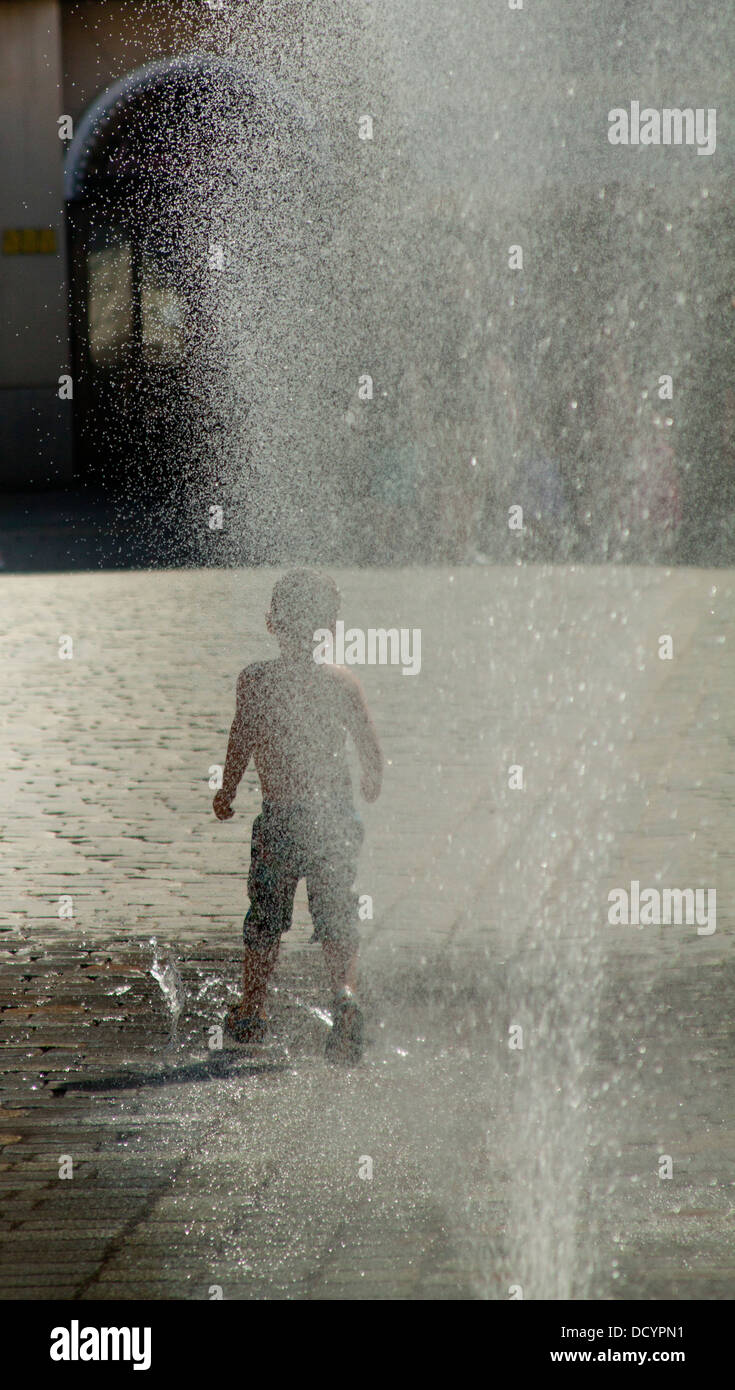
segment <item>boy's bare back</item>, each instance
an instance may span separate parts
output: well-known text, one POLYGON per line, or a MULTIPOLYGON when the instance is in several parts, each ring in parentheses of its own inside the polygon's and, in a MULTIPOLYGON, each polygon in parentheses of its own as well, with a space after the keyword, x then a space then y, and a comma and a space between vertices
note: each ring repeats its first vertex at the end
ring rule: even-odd
POLYGON ((370 717, 359 681, 346 669, 315 662, 313 635, 325 625, 334 632, 340 594, 330 577, 303 570, 289 572, 275 585, 265 626, 278 640, 281 654, 275 659, 253 663, 241 672, 237 682, 236 709, 229 740, 222 787, 214 799, 214 811, 220 820, 230 819, 237 786, 252 756, 255 762, 265 802, 275 805, 304 807, 352 802, 352 790, 346 751, 346 735, 353 737, 362 768, 361 790, 368 801, 374 801, 381 792, 382 756, 376 730, 370 717))
POLYGON ((264 799, 274 804, 300 805, 351 800, 351 784, 346 752, 346 735, 352 736, 362 765, 362 792, 372 802, 380 792, 382 759, 377 736, 358 680, 346 669, 317 663, 309 655, 298 660, 279 658, 251 664, 242 671, 237 681, 237 699, 220 798, 223 809, 231 804, 235 789, 251 757, 255 760, 264 799))

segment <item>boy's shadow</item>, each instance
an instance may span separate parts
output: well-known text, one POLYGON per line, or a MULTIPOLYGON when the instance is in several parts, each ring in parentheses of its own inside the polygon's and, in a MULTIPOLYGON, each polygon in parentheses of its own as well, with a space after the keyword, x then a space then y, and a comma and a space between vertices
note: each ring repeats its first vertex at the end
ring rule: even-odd
POLYGON ((278 1061, 235 1053, 225 1052, 215 1057, 192 1062, 168 1069, 133 1072, 54 1083, 50 1088, 52 1095, 59 1097, 73 1091, 93 1093, 114 1090, 140 1089, 195 1082, 204 1082, 231 1077, 278 1073, 288 1070, 292 1063, 288 1061, 278 1061))

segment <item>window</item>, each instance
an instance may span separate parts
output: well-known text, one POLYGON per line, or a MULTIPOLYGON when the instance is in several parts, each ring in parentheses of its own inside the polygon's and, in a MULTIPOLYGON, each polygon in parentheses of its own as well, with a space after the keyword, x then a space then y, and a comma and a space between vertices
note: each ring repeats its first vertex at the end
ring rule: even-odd
POLYGON ((141 338, 144 357, 151 362, 167 363, 178 360, 181 354, 184 314, 182 302, 173 285, 158 265, 144 257, 141 269, 141 338))
POLYGON ((93 251, 88 256, 88 309, 90 358, 95 365, 110 365, 122 355, 130 345, 133 326, 132 293, 133 282, 131 245, 128 243, 93 251))

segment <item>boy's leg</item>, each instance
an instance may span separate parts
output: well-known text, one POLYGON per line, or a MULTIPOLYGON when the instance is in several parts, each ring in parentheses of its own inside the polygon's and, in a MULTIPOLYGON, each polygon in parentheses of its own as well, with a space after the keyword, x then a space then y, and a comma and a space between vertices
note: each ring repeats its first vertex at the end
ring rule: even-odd
POLYGON ((267 1019, 265 1007, 269 979, 277 960, 280 942, 278 938, 273 942, 255 946, 245 941, 243 952, 243 991, 241 1001, 231 1007, 226 1017, 226 1030, 240 1042, 255 1043, 264 1041, 267 1031, 267 1019))
POLYGON ((243 953, 243 994, 240 1008, 243 1015, 265 1017, 265 1002, 267 995, 268 982, 277 961, 280 941, 276 941, 269 949, 255 948, 245 945, 243 953))
POLYGON ((262 813, 253 824, 248 891, 251 903, 243 925, 243 993, 241 1002, 233 1007, 228 1014, 228 1026, 248 1040, 258 1041, 266 1032, 265 1004, 269 979, 278 958, 281 933, 289 928, 296 886, 298 879, 289 860, 288 845, 284 845, 281 826, 273 823, 273 818, 262 813))
POLYGON ((279 940, 270 949, 261 949, 245 945, 243 956, 243 995, 241 1001, 230 1008, 226 1018, 226 1031, 240 1043, 258 1043, 264 1041, 267 1033, 267 1021, 265 1009, 268 981, 275 965, 278 954, 279 940))
POLYGON ((329 974, 332 990, 336 994, 345 987, 355 992, 357 988, 358 949, 350 942, 345 942, 333 940, 324 940, 322 944, 325 960, 329 974))
POLYGON ((326 855, 327 844, 321 842, 307 867, 306 876, 308 901, 316 936, 321 942, 333 992, 337 994, 345 988, 352 992, 356 991, 359 938, 357 929, 358 897, 353 886, 357 871, 357 861, 364 834, 362 823, 358 815, 353 812, 324 831, 324 840, 332 840, 335 849, 326 855))
MULTIPOLYGON (((340 862, 326 861, 310 866, 311 872, 307 873, 307 891, 316 938, 321 942, 334 996, 333 1009, 333 1025, 326 1046, 327 1056, 334 1060, 354 1064, 361 1058, 363 1047, 363 1015, 355 997, 359 944, 359 937, 356 925, 358 898, 352 887, 356 868, 356 855, 346 853, 340 862)), ((353 848, 359 848, 359 839, 353 848)))
POLYGON ((333 1025, 326 1044, 326 1056, 335 1061, 353 1064, 358 1062, 362 1056, 364 1023, 362 1011, 356 998, 358 950, 351 933, 343 939, 325 939, 322 944, 334 995, 333 1006, 333 1025))
POLYGON ((359 937, 356 925, 358 898, 352 887, 356 871, 356 862, 349 860, 345 863, 317 862, 310 865, 306 876, 309 907, 315 931, 314 936, 321 943, 333 993, 337 994, 345 988, 354 993, 357 987, 357 971, 359 948, 359 937))

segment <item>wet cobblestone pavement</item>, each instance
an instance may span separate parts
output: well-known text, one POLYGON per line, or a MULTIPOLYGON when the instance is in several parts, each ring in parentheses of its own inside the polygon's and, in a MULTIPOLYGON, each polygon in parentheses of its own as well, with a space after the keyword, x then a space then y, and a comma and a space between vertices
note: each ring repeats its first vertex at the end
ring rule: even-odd
POLYGON ((270 649, 261 623, 274 575, 265 571, 6 577, 3 641, 7 787, 0 830, 4 867, 0 1001, 0 1291, 5 1298, 278 1298, 301 1299, 505 1299, 520 1280, 526 1297, 729 1299, 735 1286, 735 1113, 733 1087, 733 577, 724 571, 477 569, 337 575, 350 623, 423 628, 421 675, 406 679, 394 668, 361 671, 389 762, 383 798, 364 812, 367 834, 357 888, 374 896, 374 918, 362 930, 368 1046, 360 1067, 344 1072, 324 1062, 329 999, 301 888, 274 984, 271 1040, 265 1049, 212 1049, 212 1033, 236 993, 249 826, 259 802, 253 773, 247 773, 231 824, 219 826, 210 812, 209 767, 223 761, 237 670, 270 649), (610 927, 606 893, 630 883, 717 887, 717 930, 708 937, 690 927, 610 927), (183 1007, 176 1021, 151 970, 155 961, 179 974, 183 1007), (524 765, 524 791, 508 790, 508 765, 524 765), (674 660, 658 660, 659 635, 673 634, 674 660), (74 636, 74 660, 58 660, 59 636, 74 636), (508 1049, 509 1026, 523 1024, 524 1049, 508 1049), (73 896, 73 919, 57 916, 62 894, 73 896), (660 1156, 672 1157, 673 1178, 659 1178, 660 1156), (73 1178, 59 1178, 61 1156, 73 1158, 73 1178))

